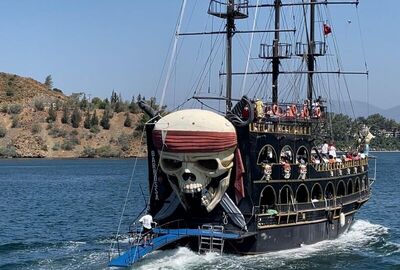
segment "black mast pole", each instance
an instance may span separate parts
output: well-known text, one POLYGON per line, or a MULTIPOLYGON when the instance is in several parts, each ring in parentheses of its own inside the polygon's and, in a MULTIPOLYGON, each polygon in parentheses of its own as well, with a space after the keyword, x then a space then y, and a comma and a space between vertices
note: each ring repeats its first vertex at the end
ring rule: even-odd
POLYGON ((313 72, 315 67, 314 66, 315 56, 314 58, 315 40, 315 4, 316 0, 310 0, 310 35, 308 45, 308 52, 307 56, 308 72, 309 70, 308 77, 308 81, 307 98, 310 102, 310 106, 311 105, 313 97, 313 77, 314 73, 313 72))
POLYGON ((226 111, 230 111, 232 107, 232 100, 231 102, 232 94, 232 39, 234 32, 235 27, 234 20, 234 0, 229 0, 227 7, 227 27, 226 36, 227 40, 226 49, 226 59, 227 65, 226 69, 227 73, 226 82, 226 111))
POLYGON ((275 0, 274 4, 275 12, 275 32, 273 44, 273 50, 272 71, 272 102, 275 104, 279 103, 278 102, 278 86, 279 66, 280 62, 279 57, 279 47, 280 31, 279 33, 280 25, 280 12, 281 0, 275 0))

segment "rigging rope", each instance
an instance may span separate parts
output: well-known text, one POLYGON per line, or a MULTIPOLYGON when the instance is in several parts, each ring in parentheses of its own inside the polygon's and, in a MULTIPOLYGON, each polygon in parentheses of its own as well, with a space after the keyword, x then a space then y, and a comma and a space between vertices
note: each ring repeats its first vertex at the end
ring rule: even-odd
POLYGON ((367 115, 368 117, 370 113, 369 111, 370 107, 369 98, 369 75, 367 62, 366 57, 366 53, 365 49, 363 36, 361 27, 360 18, 358 10, 358 6, 356 6, 357 21, 359 32, 361 43, 362 50, 364 61, 365 71, 366 69, 367 75, 367 87, 366 91, 367 105, 367 115))
MULTIPOLYGON (((127 192, 125 198, 124 204, 122 210, 120 218, 118 225, 117 231, 115 236, 117 240, 118 238, 122 222, 123 217, 125 212, 128 200, 128 198, 132 184, 136 168, 138 157, 136 157, 134 163, 131 174, 127 192)), ((144 126, 142 131, 142 135, 140 141, 140 146, 142 146, 142 144, 145 132, 145 126, 144 126)), ((110 245, 110 251, 112 250, 114 243, 113 241, 110 245)), ((151 121, 152 119, 148 120, 151 121)))
POLYGON ((259 0, 257 0, 255 14, 253 22, 253 27, 251 35, 250 43, 248 51, 246 66, 245 71, 244 77, 242 82, 241 95, 242 97, 244 94, 244 89, 246 85, 247 75, 248 72, 250 59, 252 46, 253 45, 254 33, 256 25, 258 13, 259 7, 259 0))
POLYGON ((176 27, 174 43, 172 51, 166 78, 164 85, 162 94, 159 106, 160 106, 161 109, 163 107, 166 90, 168 86, 169 80, 172 72, 172 68, 176 54, 178 41, 179 37, 180 30, 183 18, 187 0, 183 0, 182 7, 181 5, 180 17, 176 27))

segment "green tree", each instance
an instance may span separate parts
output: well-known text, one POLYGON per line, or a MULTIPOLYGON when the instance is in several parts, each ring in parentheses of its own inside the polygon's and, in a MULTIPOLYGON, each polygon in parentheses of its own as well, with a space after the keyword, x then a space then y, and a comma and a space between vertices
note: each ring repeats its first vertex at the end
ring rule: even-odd
POLYGON ((83 96, 79 104, 81 110, 86 110, 88 107, 89 102, 88 101, 86 97, 86 94, 83 94, 83 96))
POLYGON ((130 117, 130 113, 128 112, 126 112, 125 115, 126 117, 124 122, 124 126, 127 127, 131 127, 132 125, 132 121, 130 117))
POLYGON ((89 110, 87 110, 85 117, 84 124, 84 128, 89 129, 91 128, 91 116, 89 110))
POLYGON ((20 126, 19 120, 19 116, 17 115, 12 115, 12 123, 11 127, 14 128, 19 128, 20 126))
POLYGON ((54 107, 52 106, 50 106, 48 113, 48 118, 47 116, 46 120, 48 123, 55 122, 57 118, 57 113, 54 107))
POLYGON ((106 109, 107 105, 109 105, 109 103, 110 103, 108 99, 107 98, 103 100, 105 101, 102 101, 99 105, 99 109, 106 109))
POLYGON ((68 124, 69 122, 69 111, 66 105, 65 107, 64 105, 63 110, 63 115, 61 119, 61 122, 64 124, 68 124))
POLYGON ((11 105, 10 105, 8 109, 10 114, 19 114, 21 113, 23 108, 22 105, 18 104, 13 104, 11 105))
POLYGON ((81 120, 81 114, 78 108, 75 108, 72 113, 71 117, 71 121, 72 127, 77 128, 79 127, 81 120))
POLYGON ((100 122, 100 124, 103 128, 108 130, 110 127, 110 111, 108 110, 104 110, 104 112, 102 118, 100 122))
POLYGON ((114 111, 117 113, 127 111, 127 107, 123 101, 117 101, 114 106, 114 111))
POLYGON ((135 102, 135 97, 133 96, 130 104, 129 105, 129 111, 134 114, 136 114, 140 112, 140 109, 136 101, 135 102))
POLYGON ((96 114, 96 110, 94 110, 94 112, 92 116, 90 121, 91 123, 90 122, 91 127, 96 126, 99 124, 99 120, 96 114))
POLYGON ((45 107, 44 104, 43 100, 37 99, 34 102, 34 106, 37 111, 43 111, 45 107))
POLYGON ((103 103, 103 100, 98 97, 94 97, 91 101, 91 102, 95 108, 99 108, 101 103, 103 103))
POLYGON ((1 138, 5 137, 7 133, 7 129, 2 125, 0 123, 0 138, 1 138))
POLYGON ((45 83, 44 83, 46 87, 50 90, 53 88, 53 83, 52 76, 50 75, 48 75, 45 80, 45 83))
POLYGON ((113 90, 110 98, 110 102, 112 106, 119 101, 119 98, 116 92, 113 90))

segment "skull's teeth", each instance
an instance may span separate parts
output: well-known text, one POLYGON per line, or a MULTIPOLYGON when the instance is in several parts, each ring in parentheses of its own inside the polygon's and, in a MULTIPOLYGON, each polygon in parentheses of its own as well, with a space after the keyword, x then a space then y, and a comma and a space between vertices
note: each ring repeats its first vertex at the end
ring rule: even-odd
POLYGON ((200 192, 202 189, 202 184, 198 183, 190 183, 192 184, 187 184, 182 187, 183 192, 187 193, 191 193, 200 192))

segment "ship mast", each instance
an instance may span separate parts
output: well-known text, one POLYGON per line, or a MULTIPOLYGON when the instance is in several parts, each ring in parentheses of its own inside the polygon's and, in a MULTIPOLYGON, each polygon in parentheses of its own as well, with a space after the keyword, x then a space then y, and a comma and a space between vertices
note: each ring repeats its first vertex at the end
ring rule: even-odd
POLYGON ((273 49, 272 70, 272 102, 275 104, 279 103, 278 102, 278 85, 279 67, 280 63, 279 56, 279 47, 280 31, 279 33, 280 25, 280 12, 281 0, 275 0, 274 4, 275 12, 275 31, 273 45, 273 49))
POLYGON ((232 96, 232 38, 234 34, 235 27, 234 8, 235 0, 229 0, 227 7, 227 13, 226 36, 226 64, 227 62, 226 71, 227 74, 226 79, 226 110, 227 112, 231 110, 232 106, 232 100, 231 102, 232 96))
POLYGON ((310 30, 308 42, 307 64, 308 68, 308 79, 307 94, 307 98, 310 102, 310 104, 312 103, 313 95, 313 76, 315 67, 314 64, 315 59, 314 55, 315 47, 315 4, 316 0, 310 0, 310 30))

